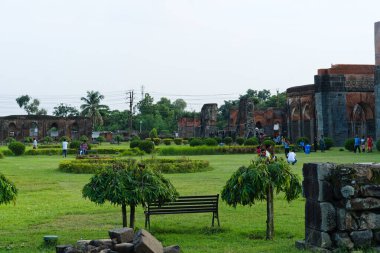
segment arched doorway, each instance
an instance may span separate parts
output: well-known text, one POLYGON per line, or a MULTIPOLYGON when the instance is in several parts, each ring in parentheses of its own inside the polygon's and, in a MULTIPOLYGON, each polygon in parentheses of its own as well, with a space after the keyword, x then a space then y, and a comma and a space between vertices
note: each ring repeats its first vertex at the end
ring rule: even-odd
POLYGON ((351 124, 352 134, 353 136, 357 135, 359 136, 363 136, 367 135, 366 118, 366 114, 364 109, 360 104, 356 104, 353 109, 352 114, 352 119, 351 124))
POLYGON ((38 137, 38 126, 36 122, 32 122, 30 127, 29 130, 29 136, 32 137, 38 137))
POLYGON ((53 138, 57 138, 59 135, 59 133, 58 124, 54 122, 54 123, 51 124, 49 129, 48 131, 48 135, 53 138))
POLYGON ((15 138, 16 136, 17 131, 17 127, 16 127, 15 123, 10 123, 8 126, 8 136, 11 137, 15 138))

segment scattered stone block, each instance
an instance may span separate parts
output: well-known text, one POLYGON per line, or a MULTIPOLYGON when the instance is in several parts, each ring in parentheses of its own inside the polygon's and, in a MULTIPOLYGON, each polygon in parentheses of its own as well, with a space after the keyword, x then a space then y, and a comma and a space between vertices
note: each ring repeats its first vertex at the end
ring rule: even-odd
POLYGON ((180 246, 176 245, 170 245, 172 246, 164 247, 163 252, 166 253, 180 253, 180 246))
POLYGON ((90 244, 91 240, 78 240, 76 243, 76 248, 78 248, 78 249, 83 251, 83 249, 84 251, 86 247, 90 244))
POLYGON ((109 230, 109 235, 111 239, 116 239, 117 243, 128 243, 133 241, 134 236, 134 232, 132 228, 128 228, 124 227, 125 228, 109 230))
POLYGON ((122 243, 114 245, 114 251, 118 252, 119 253, 133 253, 134 251, 134 244, 130 243, 122 243))
POLYGON ((337 211, 337 228, 342 231, 349 230, 355 230, 359 229, 359 222, 357 218, 352 214, 349 212, 348 212, 343 208, 338 208, 337 211))
POLYGON ((65 249, 69 247, 73 247, 73 245, 69 245, 71 244, 67 245, 57 245, 56 248, 56 253, 65 253, 65 249))
POLYGON ((324 248, 329 248, 332 246, 332 242, 329 234, 325 232, 319 231, 314 229, 306 228, 306 232, 305 239, 306 244, 309 244, 317 247, 324 248))
POLYGON ((163 253, 163 247, 160 241, 159 241, 152 235, 147 231, 143 229, 140 229, 136 234, 133 241, 135 253, 163 253))
POLYGON ((346 205, 346 209, 349 210, 353 210, 357 211, 364 210, 368 210, 379 209, 380 207, 380 199, 372 197, 367 197, 369 198, 355 198, 348 201, 347 201, 346 205))
POLYGON ((334 207, 331 203, 327 202, 316 202, 308 200, 306 202, 305 214, 306 218, 306 227, 312 228, 326 232, 334 230, 336 227, 336 212, 334 207))
POLYGON ((83 252, 73 247, 67 247, 64 252, 65 253, 81 253, 83 252))
POLYGON ((376 197, 380 198, 380 185, 364 185, 363 187, 362 185, 359 192, 360 196, 367 197, 376 197))

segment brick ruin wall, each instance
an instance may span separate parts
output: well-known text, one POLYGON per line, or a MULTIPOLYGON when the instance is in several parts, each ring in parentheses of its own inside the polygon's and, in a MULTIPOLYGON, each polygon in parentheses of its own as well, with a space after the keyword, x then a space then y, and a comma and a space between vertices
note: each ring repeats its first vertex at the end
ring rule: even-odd
POLYGON ((380 164, 346 164, 338 165, 330 163, 308 163, 303 165, 303 192, 306 199, 305 210, 305 239, 304 243, 308 249, 326 250, 323 252, 328 252, 337 248, 349 250, 360 248, 376 247, 380 246, 380 164))

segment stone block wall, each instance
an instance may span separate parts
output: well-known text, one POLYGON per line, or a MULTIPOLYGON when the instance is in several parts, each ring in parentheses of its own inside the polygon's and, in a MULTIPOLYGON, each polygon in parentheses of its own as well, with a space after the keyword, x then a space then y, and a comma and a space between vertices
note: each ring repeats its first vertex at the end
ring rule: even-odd
POLYGON ((330 163, 306 163, 303 168, 303 192, 306 199, 305 210, 305 245, 309 248, 322 248, 328 250, 332 250, 338 248, 351 250, 357 248, 361 248, 376 247, 380 245, 380 164, 348 164, 338 165, 330 163))

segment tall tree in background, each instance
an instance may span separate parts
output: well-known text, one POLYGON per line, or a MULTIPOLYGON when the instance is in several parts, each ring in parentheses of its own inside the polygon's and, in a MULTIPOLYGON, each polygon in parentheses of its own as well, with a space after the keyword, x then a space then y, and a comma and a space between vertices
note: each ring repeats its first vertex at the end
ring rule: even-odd
POLYGON ((81 110, 81 115, 86 116, 92 118, 93 125, 93 129, 97 129, 95 128, 104 124, 103 123, 102 111, 107 110, 109 110, 109 107, 105 105, 100 104, 101 102, 104 98, 103 94, 102 96, 98 91, 87 91, 87 93, 86 97, 81 97, 81 100, 85 103, 80 106, 81 110))
POLYGON ((39 108, 40 102, 38 99, 33 99, 28 95, 23 95, 15 99, 20 108, 22 108, 26 111, 28 115, 46 115, 47 113, 46 109, 42 108, 39 108))
POLYGON ((76 108, 66 104, 65 104, 62 103, 55 107, 54 108, 53 115, 56 116, 60 117, 64 117, 79 116, 79 112, 76 108))

